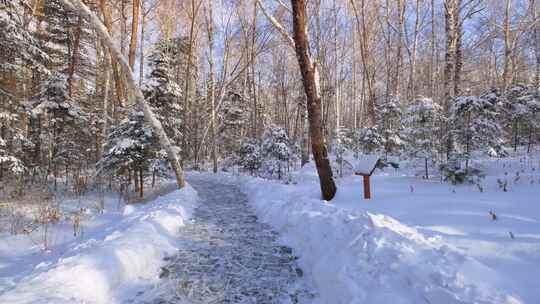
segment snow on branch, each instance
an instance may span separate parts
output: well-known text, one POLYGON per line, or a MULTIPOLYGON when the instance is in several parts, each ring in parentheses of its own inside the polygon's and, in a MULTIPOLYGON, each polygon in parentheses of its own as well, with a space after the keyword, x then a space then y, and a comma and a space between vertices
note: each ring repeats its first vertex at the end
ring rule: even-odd
POLYGON ((266 9, 260 1, 261 0, 256 0, 257 3, 261 9, 266 18, 270 21, 273 26, 278 30, 290 47, 294 49, 295 48, 295 44, 293 39, 286 29, 271 15, 270 15, 266 9))

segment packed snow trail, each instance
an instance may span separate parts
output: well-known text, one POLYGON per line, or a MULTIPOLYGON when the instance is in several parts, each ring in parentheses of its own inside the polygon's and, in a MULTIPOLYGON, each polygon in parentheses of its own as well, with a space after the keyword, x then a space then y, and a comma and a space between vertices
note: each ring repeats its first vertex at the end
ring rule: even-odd
POLYGON ((235 186, 221 182, 216 178, 206 178, 202 179, 196 178, 188 180, 198 192, 200 199, 199 207, 195 211, 193 219, 180 229, 179 235, 180 241, 178 254, 167 259, 167 265, 163 268, 161 276, 167 281, 172 282, 169 286, 169 291, 162 290, 160 298, 155 303, 256 303, 260 304, 301 303, 313 297, 302 277, 303 272, 296 263, 297 257, 293 255, 291 248, 279 245, 277 241, 278 236, 269 225, 260 222, 248 203, 247 197, 235 186))

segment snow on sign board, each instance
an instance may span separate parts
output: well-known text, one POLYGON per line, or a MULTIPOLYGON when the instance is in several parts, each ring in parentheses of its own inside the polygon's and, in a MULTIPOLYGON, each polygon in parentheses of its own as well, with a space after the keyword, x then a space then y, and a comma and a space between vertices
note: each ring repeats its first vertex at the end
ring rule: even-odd
POLYGON ((355 174, 360 175, 371 175, 373 172, 377 163, 380 158, 378 155, 371 154, 367 154, 365 155, 361 155, 358 160, 354 164, 354 168, 355 174))

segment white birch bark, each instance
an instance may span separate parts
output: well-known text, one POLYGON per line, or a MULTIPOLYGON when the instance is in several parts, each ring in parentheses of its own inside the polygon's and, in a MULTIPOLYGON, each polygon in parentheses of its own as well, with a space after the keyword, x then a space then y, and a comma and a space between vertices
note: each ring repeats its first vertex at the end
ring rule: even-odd
POLYGON ((130 67, 123 54, 115 46, 106 28, 97 16, 80 0, 61 0, 64 5, 74 10, 91 21, 102 41, 109 49, 111 53, 123 69, 125 77, 130 89, 135 97, 136 102, 141 106, 145 119, 149 124, 158 137, 160 145, 166 152, 168 157, 169 162, 175 173, 179 188, 183 188, 185 184, 184 174, 177 155, 174 150, 159 120, 157 120, 150 107, 145 101, 141 90, 137 85, 130 67))

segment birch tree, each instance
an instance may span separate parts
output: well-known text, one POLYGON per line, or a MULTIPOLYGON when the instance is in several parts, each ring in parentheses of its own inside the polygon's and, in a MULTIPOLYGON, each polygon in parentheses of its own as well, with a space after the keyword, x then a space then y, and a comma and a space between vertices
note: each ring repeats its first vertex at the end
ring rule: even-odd
POLYGON ((152 128, 158 137, 160 146, 167 152, 168 160, 175 173, 177 183, 179 188, 183 188, 185 184, 184 174, 177 155, 174 150, 161 124, 155 117, 151 109, 144 99, 143 95, 134 78, 133 73, 127 61, 120 51, 114 45, 114 43, 107 30, 107 29, 97 16, 80 0, 62 0, 63 4, 67 7, 76 11, 81 15, 89 19, 99 36, 120 65, 123 70, 130 89, 135 97, 135 99, 143 111, 145 120, 152 128))

